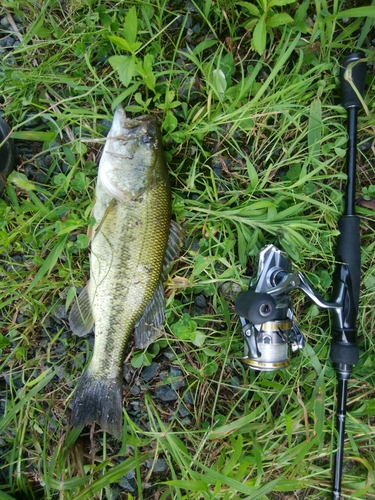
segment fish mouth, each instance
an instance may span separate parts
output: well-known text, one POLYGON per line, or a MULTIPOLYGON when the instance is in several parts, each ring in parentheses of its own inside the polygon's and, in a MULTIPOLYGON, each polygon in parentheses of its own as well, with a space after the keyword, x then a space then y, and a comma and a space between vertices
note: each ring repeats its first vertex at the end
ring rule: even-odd
POLYGON ((157 125, 156 120, 153 116, 147 115, 143 115, 138 117, 132 118, 127 117, 122 106, 118 106, 115 112, 111 129, 107 137, 110 138, 119 138, 127 140, 135 139, 139 138, 142 143, 147 144, 157 135, 157 125))

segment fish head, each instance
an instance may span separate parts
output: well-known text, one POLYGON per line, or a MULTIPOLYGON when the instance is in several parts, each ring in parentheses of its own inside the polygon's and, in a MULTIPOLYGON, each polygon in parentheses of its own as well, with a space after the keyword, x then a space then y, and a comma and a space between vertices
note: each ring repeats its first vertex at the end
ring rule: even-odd
POLYGON ((128 118, 121 106, 116 109, 111 129, 108 134, 100 162, 98 177, 104 189, 118 201, 122 201, 137 198, 150 186, 156 183, 161 174, 166 169, 160 168, 159 164, 163 156, 162 151, 161 135, 155 119, 149 116, 142 116, 135 118, 128 118))

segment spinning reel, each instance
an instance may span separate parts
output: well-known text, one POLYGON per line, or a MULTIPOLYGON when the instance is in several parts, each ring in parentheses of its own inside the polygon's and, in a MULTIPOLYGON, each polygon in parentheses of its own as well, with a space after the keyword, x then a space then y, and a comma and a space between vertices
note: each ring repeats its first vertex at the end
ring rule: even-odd
POLYGON ((261 250, 258 257, 258 267, 256 276, 251 280, 249 289, 239 294, 235 303, 235 309, 240 318, 245 344, 245 356, 243 361, 252 368, 262 371, 270 371, 287 367, 289 363, 291 352, 296 352, 304 347, 304 340, 303 335, 294 320, 293 308, 291 292, 296 289, 301 289, 317 306, 328 309, 340 309, 342 305, 338 302, 328 302, 322 299, 309 284, 301 272, 292 270, 291 264, 286 254, 271 244, 261 250))

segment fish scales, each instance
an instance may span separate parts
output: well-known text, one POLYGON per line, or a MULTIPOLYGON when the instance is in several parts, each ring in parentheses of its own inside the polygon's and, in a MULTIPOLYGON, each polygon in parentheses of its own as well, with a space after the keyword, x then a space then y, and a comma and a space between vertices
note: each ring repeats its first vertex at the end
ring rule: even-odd
POLYGON ((175 226, 171 226, 171 211, 169 177, 161 145, 161 136, 155 121, 147 116, 131 120, 126 117, 122 108, 117 108, 100 162, 96 192, 96 200, 93 212, 96 221, 91 233, 90 280, 71 310, 69 318, 71 329, 80 336, 86 335, 95 322, 95 344, 90 362, 82 376, 74 396, 71 420, 73 427, 81 427, 95 421, 105 430, 120 438, 122 431, 122 374, 125 349, 130 335, 135 326, 136 344, 143 347, 156 336, 155 330, 161 327, 164 311, 162 280, 166 261, 174 258, 178 250, 179 236, 175 226))
POLYGON ((94 236, 90 266, 92 270, 91 275, 95 326, 95 344, 93 362, 104 365, 99 369, 116 376, 120 368, 116 357, 109 357, 111 367, 108 366, 108 359, 94 356, 97 350, 111 353, 113 349, 119 351, 123 349, 136 322, 152 296, 160 279, 160 275, 169 229, 170 218, 168 197, 164 185, 158 185, 142 196, 141 200, 116 205, 108 215, 98 235, 94 236), (124 242, 119 240, 118 235, 122 235, 124 242), (107 258, 111 254, 111 261, 107 258))

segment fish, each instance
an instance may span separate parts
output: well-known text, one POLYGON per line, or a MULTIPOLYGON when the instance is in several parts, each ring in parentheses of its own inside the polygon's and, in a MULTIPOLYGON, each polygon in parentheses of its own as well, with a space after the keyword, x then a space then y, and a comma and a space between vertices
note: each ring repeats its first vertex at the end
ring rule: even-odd
POLYGON ((135 348, 144 349, 161 334, 164 319, 165 303, 163 281, 179 251, 180 243, 180 227, 171 218, 171 192, 168 170, 163 151, 161 134, 155 118, 151 116, 128 118, 121 106, 116 108, 112 125, 108 134, 99 164, 93 212, 95 223, 91 230, 90 278, 75 302, 69 315, 69 326, 77 336, 86 336, 95 324, 95 340, 92 356, 80 379, 74 394, 71 415, 71 426, 78 429, 97 421, 102 430, 118 438, 122 437, 123 423, 122 389, 123 385, 123 365, 126 348, 130 336, 133 331, 135 348))

